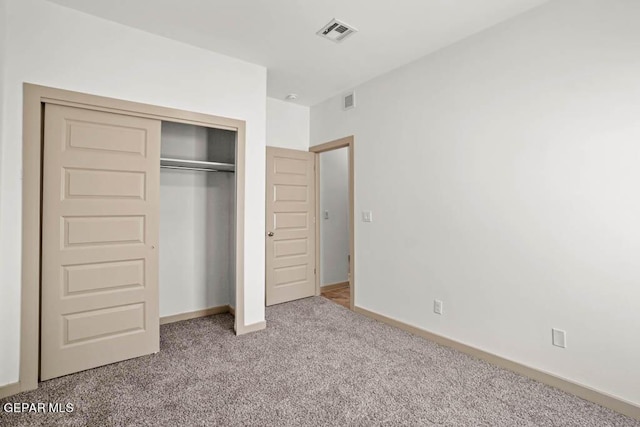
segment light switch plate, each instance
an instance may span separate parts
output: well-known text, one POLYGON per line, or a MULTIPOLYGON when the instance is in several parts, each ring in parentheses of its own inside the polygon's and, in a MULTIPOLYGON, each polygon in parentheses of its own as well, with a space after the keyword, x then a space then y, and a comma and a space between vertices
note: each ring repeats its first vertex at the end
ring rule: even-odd
POLYGON ((362 221, 365 222, 372 222, 373 220, 371 211, 363 211, 362 214, 362 221))

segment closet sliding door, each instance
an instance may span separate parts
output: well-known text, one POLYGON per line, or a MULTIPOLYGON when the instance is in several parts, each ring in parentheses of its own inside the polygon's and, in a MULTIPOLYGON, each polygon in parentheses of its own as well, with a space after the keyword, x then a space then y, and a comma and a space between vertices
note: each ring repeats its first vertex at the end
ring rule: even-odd
POLYGON ((159 179, 161 121, 57 105, 45 104, 43 177, 41 327, 41 380, 47 379, 159 351, 158 277, 159 179))

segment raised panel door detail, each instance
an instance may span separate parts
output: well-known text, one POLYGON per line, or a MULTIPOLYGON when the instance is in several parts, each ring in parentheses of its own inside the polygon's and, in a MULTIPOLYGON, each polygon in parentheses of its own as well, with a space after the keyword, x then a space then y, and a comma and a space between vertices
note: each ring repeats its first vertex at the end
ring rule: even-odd
POLYGON ((144 331, 145 327, 144 316, 144 303, 138 303, 123 306, 87 311, 87 312, 67 314, 63 316, 65 327, 65 338, 64 345, 72 344, 83 341, 102 339, 115 336, 138 331, 144 331))
POLYGON ((64 171, 64 199, 87 198, 101 199, 106 198, 133 199, 143 200, 145 197, 145 174, 141 172, 129 172, 102 170, 95 170, 66 168, 64 171))
POLYGON ((274 255, 276 259, 280 258, 296 256, 305 256, 308 252, 308 239, 304 238, 302 239, 278 240, 273 243, 274 247, 274 255))
POLYGON ((308 202, 308 190, 307 186, 295 185, 274 185, 274 201, 279 202, 308 202))
POLYGON ((308 278, 307 271, 307 267, 306 263, 301 265, 289 266, 275 269, 275 286, 277 287, 289 285, 306 282, 308 278))
POLYGON ((63 267, 63 294, 66 296, 72 296, 81 295, 92 292, 97 292, 125 288, 135 289, 144 286, 144 272, 145 264, 143 259, 130 261, 94 263, 81 265, 71 265, 63 267))
POLYGON ((297 175, 308 176, 308 164, 307 160, 303 159, 299 159, 284 157, 278 157, 275 159, 275 163, 274 174, 280 174, 297 175))
POLYGON ((86 122, 74 120, 66 120, 67 127, 65 143, 66 149, 84 149, 123 154, 133 154, 146 156, 147 131, 145 128, 134 128, 115 124, 86 122))
POLYGON ((274 230, 282 230, 286 229, 293 230, 305 230, 309 228, 308 218, 309 214, 308 212, 277 212, 273 214, 274 218, 274 230))
POLYGON ((145 220, 144 216, 105 216, 103 217, 72 217, 63 218, 64 226, 64 238, 63 247, 80 246, 94 246, 98 245, 144 243, 144 230, 145 220))

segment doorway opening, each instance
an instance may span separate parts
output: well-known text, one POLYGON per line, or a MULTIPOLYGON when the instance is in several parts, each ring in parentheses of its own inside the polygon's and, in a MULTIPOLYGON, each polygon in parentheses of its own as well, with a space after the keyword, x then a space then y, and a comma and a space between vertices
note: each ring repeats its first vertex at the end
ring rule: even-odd
POLYGON ((316 294, 321 295, 345 307, 353 310, 355 304, 354 253, 354 137, 348 137, 311 147, 310 151, 316 154, 315 180, 316 184, 316 263, 318 271, 316 278, 316 294))

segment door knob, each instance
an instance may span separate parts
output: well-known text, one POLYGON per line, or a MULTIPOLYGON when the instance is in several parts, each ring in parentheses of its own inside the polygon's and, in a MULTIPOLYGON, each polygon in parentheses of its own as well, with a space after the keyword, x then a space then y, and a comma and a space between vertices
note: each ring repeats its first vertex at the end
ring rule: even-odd
POLYGON ((274 236, 274 233, 273 232, 269 232, 268 235, 270 237, 274 236))

